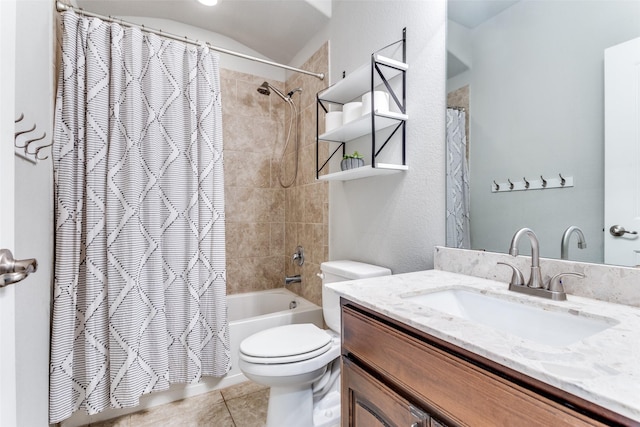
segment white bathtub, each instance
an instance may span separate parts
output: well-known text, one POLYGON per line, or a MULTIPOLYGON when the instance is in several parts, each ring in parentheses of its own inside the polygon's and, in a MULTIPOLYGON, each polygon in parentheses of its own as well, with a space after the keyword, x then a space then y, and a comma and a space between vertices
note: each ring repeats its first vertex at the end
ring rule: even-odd
POLYGON ((227 296, 232 369, 222 378, 204 377, 200 383, 187 385, 181 384, 174 384, 166 391, 149 394, 140 398, 140 405, 134 408, 116 410, 108 409, 97 415, 89 416, 82 410, 78 411, 71 417, 62 423, 62 427, 74 427, 97 422, 197 395, 241 383, 247 379, 238 368, 239 346, 243 339, 259 331, 276 326, 298 323, 313 323, 322 329, 323 325, 322 308, 295 294, 283 288, 270 290, 231 295, 227 296))

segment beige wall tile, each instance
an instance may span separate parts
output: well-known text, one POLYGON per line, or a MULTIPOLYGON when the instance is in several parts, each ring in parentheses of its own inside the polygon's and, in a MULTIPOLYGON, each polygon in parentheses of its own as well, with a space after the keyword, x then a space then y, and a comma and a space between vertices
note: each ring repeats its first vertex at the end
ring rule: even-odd
POLYGON ((239 223, 227 222, 226 227, 227 238, 226 241, 226 252, 227 256, 234 258, 261 257, 267 255, 270 249, 271 233, 271 224, 267 223, 239 223))
POLYGON ((231 294, 257 291, 282 287, 285 275, 284 266, 284 256, 267 256, 265 257, 227 258, 227 293, 231 294))
MULTIPOLYGON (((284 103, 278 97, 260 95, 256 89, 266 80, 262 77, 228 70, 221 70, 223 98, 223 134, 225 150, 225 176, 227 284, 229 294, 274 288, 281 285, 284 269, 282 250, 284 239, 285 194, 279 185, 274 186, 272 163, 281 146, 283 109, 284 103)), ((270 84, 284 91, 284 83, 268 80, 270 84)))
MULTIPOLYGON (((326 81, 299 74, 293 75, 286 83, 267 80, 285 93, 300 86, 303 92, 292 96, 300 112, 298 160, 298 175, 292 188, 283 189, 278 180, 282 152, 285 147, 290 114, 288 105, 275 95, 265 96, 258 93, 257 88, 265 79, 261 77, 224 69, 221 73, 223 96, 223 135, 225 146, 225 192, 227 231, 227 285, 229 294, 281 287, 285 275, 303 274, 303 286, 292 286, 302 292, 320 295, 319 289, 304 291, 306 281, 317 282, 315 275, 319 270, 319 264, 328 258, 328 215, 327 184, 315 181, 316 93, 327 85, 326 81), (301 268, 289 262, 291 255, 299 243, 305 247, 308 267, 301 268), (305 277, 312 271, 315 279, 305 277)), ((328 73, 328 44, 325 44, 309 58, 303 67, 328 73)), ((294 171, 295 153, 295 134, 292 134, 284 161, 284 181, 289 181, 294 171)), ((327 156, 328 148, 325 144, 320 146, 322 156, 327 156)))
POLYGON ((285 243, 285 226, 284 222, 275 222, 270 224, 269 256, 282 256, 284 252, 286 256, 285 243))
POLYGON ((264 188, 271 186, 271 162, 269 158, 263 154, 245 151, 234 151, 228 150, 224 152, 225 184, 226 187, 241 187, 264 188))
POLYGON ((239 114, 226 114, 223 118, 223 137, 225 150, 258 153, 263 154, 266 158, 271 158, 275 150, 275 145, 279 136, 278 123, 268 116, 243 116, 239 114))
MULTIPOLYGON (((315 274, 320 272, 319 264, 328 259, 328 202, 327 185, 323 182, 316 182, 316 93, 327 86, 327 82, 308 76, 298 74, 291 77, 286 83, 287 90, 302 86, 303 91, 297 100, 300 112, 300 142, 298 176, 294 188, 287 189, 285 193, 285 252, 293 250, 298 243, 305 248, 305 265, 301 268, 290 263, 285 264, 286 275, 302 274, 302 283, 289 286, 291 290, 316 303, 321 304, 321 281, 315 274)), ((301 66, 319 72, 328 72, 328 44, 325 44, 301 66)), ((329 150, 326 144, 320 144, 320 158, 322 163, 328 154, 329 150)), ((324 114, 321 114, 320 133, 324 131, 324 114)), ((287 168, 292 159, 288 158, 287 168)))

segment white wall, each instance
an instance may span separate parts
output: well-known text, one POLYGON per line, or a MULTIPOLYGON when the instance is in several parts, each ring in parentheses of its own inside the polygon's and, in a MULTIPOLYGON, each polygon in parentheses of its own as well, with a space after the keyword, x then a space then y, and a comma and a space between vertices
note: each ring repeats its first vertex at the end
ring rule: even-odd
MULTIPOLYGON (((53 254, 53 219, 51 158, 35 165, 17 157, 15 157, 15 248, 14 255, 17 259, 36 258, 39 264, 37 272, 15 286, 16 306, 16 342, 17 408, 18 426, 43 426, 48 424, 48 391, 50 314, 53 254)), ((52 3, 46 0, 17 1, 15 115, 23 113, 25 118, 16 126, 16 130, 29 129, 35 122, 37 129, 29 134, 30 138, 40 137, 44 131, 48 135, 37 145, 44 145, 52 142, 53 102, 54 98, 53 83, 53 30, 52 3)), ((39 154, 50 154, 49 148, 39 154)))
MULTIPOLYGON (((11 0, 0 1, 0 100, 0 142, 0 179, 3 183, 2 202, 0 205, 0 248, 14 248, 14 220, 15 216, 14 207, 14 163, 13 148, 10 142, 14 134, 15 66, 16 0, 11 0)), ((16 362, 15 299, 15 286, 0 288, 0 425, 17 425, 16 401, 17 377, 14 367, 16 362)))
POLYGON ((333 2, 332 19, 330 23, 330 68, 333 81, 341 76, 343 69, 348 73, 370 60, 371 53, 392 42, 401 39, 403 26, 407 28, 407 112, 409 119, 406 125, 407 161, 409 168, 407 172, 385 177, 369 178, 346 182, 331 182, 329 196, 330 228, 329 241, 330 259, 351 259, 387 266, 395 273, 433 268, 433 246, 445 242, 445 181, 444 177, 445 57, 446 1, 338 1, 333 2))
POLYGON ((588 244, 587 250, 578 250, 572 241, 571 259, 593 262, 603 262, 603 141, 604 137, 603 82, 603 52, 605 48, 640 35, 640 1, 534 1, 524 0, 473 30, 473 50, 470 93, 470 142, 472 248, 506 252, 514 231, 525 226, 534 229, 540 238, 542 256, 559 258, 561 234, 569 225, 578 225, 584 230, 588 244), (541 175, 557 177, 558 173, 574 177, 576 187, 568 189, 491 194, 490 189, 492 181, 520 180, 524 177, 535 179, 541 175))

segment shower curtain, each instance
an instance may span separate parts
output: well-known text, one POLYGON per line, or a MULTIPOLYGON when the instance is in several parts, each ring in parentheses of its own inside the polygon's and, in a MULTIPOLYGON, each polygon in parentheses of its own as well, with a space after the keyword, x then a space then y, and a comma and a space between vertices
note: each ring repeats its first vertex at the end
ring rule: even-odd
POLYGON ((446 212, 446 246, 451 247, 469 249, 470 245, 469 186, 465 126, 466 115, 463 110, 452 108, 447 108, 446 115, 446 179, 447 189, 446 212))
POLYGON ((56 248, 50 376, 50 423, 60 422, 82 407, 91 415, 110 407, 121 408, 138 405, 140 395, 168 388, 172 382, 195 383, 203 376, 223 376, 231 366, 226 306, 226 289, 221 108, 218 56, 207 49, 168 40, 133 29, 65 12, 63 16, 62 60, 56 105, 53 157, 54 161, 55 231, 56 248))

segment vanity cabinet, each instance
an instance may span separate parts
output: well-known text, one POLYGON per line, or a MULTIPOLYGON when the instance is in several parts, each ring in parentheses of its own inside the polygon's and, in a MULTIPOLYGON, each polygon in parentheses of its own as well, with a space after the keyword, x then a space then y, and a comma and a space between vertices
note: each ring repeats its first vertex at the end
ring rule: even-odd
POLYGON ((319 92, 316 96, 316 179, 321 180, 336 180, 345 181, 367 177, 392 174, 408 170, 406 163, 406 145, 405 125, 407 120, 405 95, 406 85, 406 72, 408 68, 406 61, 406 27, 402 34, 402 39, 385 47, 379 51, 372 53, 370 62, 363 65, 333 85, 319 92), (390 104, 396 107, 397 111, 378 108, 373 105, 363 107, 371 111, 336 128, 320 134, 320 122, 324 113, 328 113, 332 106, 342 106, 351 101, 357 101, 367 92, 373 93, 376 89, 385 91, 390 97, 390 104), (369 136, 371 140, 371 153, 366 160, 368 164, 357 168, 320 175, 322 170, 329 169, 330 161, 336 156, 343 157, 346 153, 346 144, 364 136, 369 136), (379 157, 383 151, 391 151, 388 144, 395 135, 401 135, 397 138, 400 145, 399 156, 392 156, 393 162, 380 162, 379 157), (338 147, 325 158, 321 158, 320 143, 338 143, 338 147), (398 60, 384 56, 379 52, 392 49, 399 46, 403 60, 398 60), (400 79, 400 87, 395 90, 391 82, 396 78, 400 79))
POLYGON ((409 426, 581 426, 626 425, 634 424, 631 420, 563 391, 550 386, 415 329, 343 299, 342 304, 342 426, 384 426, 388 425, 409 426))

